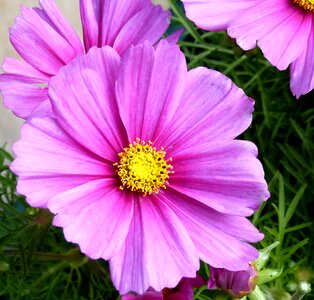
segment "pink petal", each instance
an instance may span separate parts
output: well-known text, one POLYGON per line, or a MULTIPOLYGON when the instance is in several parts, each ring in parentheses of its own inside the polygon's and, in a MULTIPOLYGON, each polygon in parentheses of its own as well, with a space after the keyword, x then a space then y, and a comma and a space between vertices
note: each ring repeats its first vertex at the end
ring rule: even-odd
POLYGON ((217 0, 182 0, 186 13, 187 17, 195 23, 199 27, 206 30, 213 31, 217 31, 226 30, 232 19, 238 16, 247 9, 252 6, 255 6, 261 0, 223 0, 225 1, 217 0))
POLYGON ((47 88, 43 88, 36 85, 31 84, 35 79, 30 77, 20 76, 22 75, 4 74, 0 74, 0 89, 2 94, 3 102, 4 106, 10 109, 18 117, 26 119, 30 117, 35 109, 43 102, 48 102, 47 88))
POLYGON ((235 86, 231 80, 219 72, 200 67, 192 70, 188 72, 187 81, 183 96, 177 105, 178 109, 174 112, 171 111, 170 116, 173 116, 172 121, 169 125, 165 124, 163 128, 159 130, 159 135, 156 139, 156 144, 163 146, 165 150, 170 156, 174 156, 176 151, 180 149, 203 143, 211 142, 217 140, 229 140, 233 139, 244 131, 250 125, 252 118, 253 104, 253 100, 246 96, 242 90, 235 86))
POLYGON ((195 200, 173 190, 169 188, 164 192, 158 194, 159 201, 166 202, 176 214, 184 225, 192 239, 201 259, 212 266, 218 268, 224 268, 235 271, 245 269, 250 261, 257 259, 259 252, 245 241, 260 241, 263 237, 254 226, 243 217, 227 215, 217 212, 195 200))
POLYGON ((116 180, 112 179, 100 179, 91 181, 57 195, 48 201, 48 208, 56 214, 53 223, 54 225, 63 227, 64 234, 67 241, 79 244, 80 250, 92 259, 102 258, 107 260, 113 256, 121 247, 125 241, 133 214, 133 203, 126 193, 119 190, 116 180))
MULTIPOLYGON (((118 0, 120 1, 112 0, 108 0, 104 1, 100 0, 80 0, 80 6, 84 39, 85 48, 87 52, 91 47, 96 46, 101 47, 105 45, 109 45, 112 46, 122 27, 137 13, 143 9, 152 5, 150 1, 146 0, 118 0)), ((145 24, 141 24, 141 26, 145 26, 145 24)))
POLYGON ((177 46, 169 45, 165 40, 158 44, 156 51, 148 42, 135 47, 131 47, 122 58, 121 69, 118 76, 116 94, 122 120, 128 132, 130 141, 140 138, 146 140, 154 140, 155 132, 158 133, 158 128, 170 123, 183 92, 186 74, 186 65, 184 57, 177 46))
POLYGON ((220 212, 229 214, 246 216, 250 215, 257 210, 261 203, 267 199, 269 195, 264 177, 263 167, 257 158, 257 149, 255 145, 249 142, 236 140, 227 142, 227 141, 212 143, 195 145, 177 152, 172 158, 172 164, 174 172, 169 179, 169 183, 172 188, 195 199, 220 212))
POLYGON ((29 120, 33 118, 54 117, 50 100, 49 101, 48 95, 46 100, 40 102, 38 105, 31 113, 27 118, 29 120))
POLYGON ((41 1, 45 10, 34 9, 22 7, 21 12, 21 16, 15 19, 15 24, 10 30, 10 39, 12 44, 17 51, 27 62, 40 71, 47 74, 52 75, 56 74, 60 67, 68 63, 78 55, 82 53, 83 49, 73 48, 73 44, 77 45, 77 35, 73 32, 69 32, 69 25, 66 20, 58 17, 54 14, 60 16, 60 12, 56 8, 51 0, 41 1), (52 23, 58 19, 59 24, 52 23), (69 34, 63 37, 62 33, 69 34), (62 27, 65 28, 60 31, 62 27))
POLYGON ((38 207, 45 207, 48 200, 54 195, 91 180, 103 177, 110 177, 114 176, 114 170, 113 166, 102 160, 82 147, 67 135, 53 119, 45 118, 41 119, 33 119, 22 127, 20 140, 14 144, 13 149, 17 157, 11 165, 12 171, 19 176, 18 186, 17 188, 18 192, 27 196, 27 200, 30 205, 38 207))
POLYGON ((183 28, 181 29, 180 29, 174 32, 168 36, 167 37, 165 40, 167 40, 168 43, 173 45, 177 44, 181 36, 185 31, 185 29, 183 28))
POLYGON ((162 292, 158 292, 151 290, 147 290, 143 295, 133 294, 129 294, 121 296, 121 300, 165 300, 163 296, 162 292))
POLYGON ((121 29, 114 42, 113 46, 119 53, 123 53, 130 45, 134 45, 138 44, 147 40, 154 44, 159 40, 164 33, 168 27, 170 23, 170 11, 163 11, 162 6, 151 6, 142 10, 132 17, 121 29))
POLYGON ((165 205, 155 197, 146 197, 135 202, 134 214, 129 233, 124 246, 119 253, 110 259, 110 268, 112 281, 121 294, 133 291, 142 294, 150 287, 157 291, 159 291, 165 287, 171 288, 176 286, 180 279, 184 276, 193 277, 199 266, 198 256, 196 255, 194 247, 188 234, 175 214, 165 205))
POLYGON ((239 46, 245 50, 251 49, 258 45, 261 49, 268 60, 280 70, 286 69, 302 52, 305 49, 310 30, 311 22, 311 16, 303 11, 298 9, 287 0, 270 0, 266 1, 261 1, 256 5, 246 10, 239 16, 232 21, 228 29, 228 33, 231 37, 236 38, 239 46))
POLYGON ((312 24, 311 31, 308 37, 307 45, 304 49, 303 53, 296 59, 296 61, 291 64, 290 70, 291 80, 290 85, 293 93, 298 99, 302 95, 307 93, 314 89, 314 57, 313 53, 314 45, 314 15, 312 15, 312 24))
POLYGON ((94 0, 96 1, 90 0, 80 0, 80 10, 82 25, 84 44, 87 53, 89 49, 94 46, 98 46, 99 32, 98 17, 103 15, 103 13, 99 11, 100 9, 99 4, 100 6, 100 1, 94 0))
POLYGON ((47 208, 47 203, 49 199, 56 195, 73 188, 81 185, 85 183, 99 178, 101 176, 85 175, 74 175, 58 174, 56 175, 52 174, 48 174, 45 176, 41 175, 25 176, 19 176, 17 187, 17 191, 19 194, 26 195, 26 200, 29 205, 33 207, 42 208, 47 208))
POLYGON ((40 5, 42 8, 42 10, 38 9, 37 13, 41 14, 42 18, 44 18, 58 33, 64 37, 76 53, 77 55, 83 53, 82 43, 78 35, 67 19, 63 16, 61 12, 56 5, 54 0, 39 0, 40 5))
POLYGON ((123 145, 128 144, 125 135, 125 130, 121 122, 114 94, 114 88, 117 70, 120 58, 116 52, 111 48, 107 46, 101 49, 95 48, 90 50, 88 54, 80 57, 72 63, 64 67, 55 77, 51 79, 49 89, 49 95, 52 101, 53 110, 58 121, 67 133, 79 142, 83 146, 102 157, 114 161, 117 159, 117 154, 123 149, 123 145))
POLYGON ((23 76, 34 79, 34 83, 47 82, 50 77, 50 76, 42 72, 41 72, 25 61, 12 58, 6 57, 3 63, 2 68, 4 72, 21 76, 23 76))

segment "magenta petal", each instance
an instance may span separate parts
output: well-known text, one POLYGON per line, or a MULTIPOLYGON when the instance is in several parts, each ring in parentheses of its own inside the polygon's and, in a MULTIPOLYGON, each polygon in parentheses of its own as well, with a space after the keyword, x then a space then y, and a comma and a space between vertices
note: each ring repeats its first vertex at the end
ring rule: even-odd
POLYGON ((235 141, 228 141, 205 144, 200 144, 178 151, 173 157, 172 165, 174 172, 169 181, 171 187, 203 203, 220 212, 238 215, 246 216, 250 215, 257 210, 261 203, 266 200, 269 196, 262 166, 257 157, 257 149, 255 145, 246 141, 233 140, 235 141))
POLYGON ((307 46, 303 52, 296 61, 291 64, 290 71, 291 79, 290 83, 291 89, 294 95, 298 98, 302 95, 307 93, 314 89, 314 57, 313 53, 314 45, 314 16, 312 16, 311 32, 310 33, 307 42, 307 46))
POLYGON ((37 9, 37 13, 39 13, 43 19, 45 19, 62 37, 66 39, 68 43, 77 55, 83 53, 82 43, 78 35, 74 29, 69 22, 62 14, 55 3, 55 0, 40 0, 39 2, 42 10, 37 9))
POLYGON ((98 37, 99 33, 98 16, 99 16, 103 15, 99 11, 99 9, 100 1, 86 0, 80 0, 80 10, 82 25, 84 41, 84 46, 87 53, 89 49, 94 46, 98 46, 98 37))
POLYGON ((49 6, 49 11, 22 7, 21 12, 21 16, 16 18, 16 23, 10 30, 10 39, 12 44, 17 51, 26 61, 37 69, 47 74, 52 75, 56 74, 60 67, 68 63, 79 54, 81 54, 83 50, 73 49, 71 41, 78 37, 74 34, 67 36, 63 36, 59 29, 60 26, 66 28, 69 26, 65 20, 58 19, 61 23, 56 27, 53 23, 55 10, 51 9, 52 1, 44 1, 41 3, 45 3, 44 7, 49 6))
POLYGON ((26 119, 31 116, 33 112, 38 106, 44 102, 49 102, 48 98, 48 94, 47 88, 42 88, 38 86, 30 84, 36 79, 32 78, 18 75, 8 74, 0 74, 0 89, 2 94, 4 106, 10 109, 17 116, 26 119))
POLYGON ((53 196, 68 189, 97 178, 111 176, 115 173, 113 167, 98 159, 99 158, 87 151, 68 136, 64 132, 53 119, 44 118, 42 119, 33 119, 22 127, 21 135, 21 139, 13 145, 13 149, 17 157, 11 165, 12 171, 19 176, 17 191, 27 196, 27 200, 30 205, 37 207, 45 207, 48 200, 53 196))
POLYGON ((8 74, 16 74, 14 75, 24 76, 28 78, 32 78, 34 81, 34 83, 47 82, 50 77, 50 76, 42 72, 41 72, 25 61, 12 58, 6 57, 3 63, 2 67, 3 71, 7 73, 8 74))
POLYGON ((116 180, 112 179, 99 179, 87 183, 66 191, 51 198, 48 202, 48 208, 56 215, 53 222, 54 226, 62 226, 66 240, 79 244, 81 251, 93 259, 103 258, 107 260, 113 256, 121 247, 125 241, 133 214, 133 204, 127 193, 119 191, 116 180))
POLYGON ((158 198, 171 207, 184 225, 192 239, 201 259, 212 266, 219 268, 224 268, 235 271, 245 269, 250 261, 257 259, 259 252, 253 247, 245 242, 255 242, 261 240, 263 236, 245 217, 235 216, 219 213, 212 209, 193 199, 169 189, 165 192, 159 193, 158 198))
POLYGON ((147 290, 143 295, 133 294, 128 294, 121 296, 121 300, 167 300, 165 299, 164 298, 162 292, 158 292, 151 290, 147 290))
POLYGON ((48 96, 48 91, 45 87, 50 77, 49 75, 39 71, 25 61, 12 58, 5 58, 2 68, 5 72, 4 74, 0 74, 0 90, 2 94, 4 105, 12 111, 17 116, 26 119, 36 116, 44 116, 51 115, 51 105, 48 96))
POLYGON ((91 49, 87 55, 81 56, 70 64, 64 67, 56 76, 51 79, 49 87, 49 95, 52 101, 53 110, 58 121, 67 133, 82 145, 100 156, 113 161, 117 160, 117 155, 127 142, 125 136, 125 130, 121 122, 119 115, 114 93, 114 89, 117 70, 120 58, 113 48, 106 46, 100 49, 96 48, 91 49))
POLYGON ((226 30, 226 29, 234 17, 236 17, 251 6, 255 6, 261 0, 223 0, 225 1, 217 0, 182 0, 186 13, 187 17, 195 23, 199 27, 206 30, 213 31, 217 31, 226 30))
POLYGON ((129 136, 130 141, 140 138, 146 140, 154 140, 155 132, 158 133, 159 129, 170 123, 173 117, 183 92, 186 74, 186 65, 184 57, 177 46, 170 45, 164 40, 158 44, 156 51, 150 43, 145 43, 135 47, 131 47, 122 58, 121 67, 118 78, 116 91, 120 114, 129 136))
POLYGON ((168 36, 167 37, 166 39, 169 44, 173 44, 173 45, 177 44, 181 36, 185 31, 185 29, 183 28, 181 29, 180 29, 174 32, 168 36))
POLYGON ((157 291, 159 291, 165 287, 171 288, 176 286, 180 279, 184 276, 193 277, 199 267, 199 261, 191 240, 185 229, 178 218, 169 207, 165 205, 155 197, 146 197, 143 199, 136 199, 135 203, 134 214, 127 239, 124 246, 119 253, 110 259, 110 270, 112 281, 121 294, 131 291, 143 294, 150 287, 157 291))
POLYGON ((153 44, 157 42, 164 33, 168 27, 170 23, 170 11, 163 11, 162 6, 151 6, 142 10, 132 17, 123 27, 117 36, 113 45, 113 46, 119 53, 123 53, 130 45, 135 45, 145 41, 149 41, 153 44))
POLYGON ((242 271, 237 271, 235 272, 224 269, 218 269, 211 267, 210 270, 210 276, 208 284, 208 289, 222 289, 227 292, 236 299, 242 299, 245 295, 249 295, 255 289, 258 279, 258 274, 256 269, 253 265, 249 265, 246 269, 242 271))
MULTIPOLYGON (((104 1, 100 0, 80 0, 80 6, 85 48, 87 52, 91 47, 96 46, 101 47, 105 45, 113 46, 115 39, 125 24, 136 14, 143 9, 152 5, 149 0, 118 0, 120 1, 112 0, 108 0, 104 1)), ((141 23, 141 27, 147 25, 141 23)))
POLYGON ((145 105, 148 92, 148 87, 151 77, 154 60, 154 49, 145 44, 135 47, 131 47, 127 52, 122 59, 121 68, 118 77, 116 89, 117 100, 119 107, 121 118, 128 133, 129 139, 132 143, 137 138, 141 138, 143 118, 145 111, 145 105))
POLYGON ((188 147, 217 140, 228 140, 233 139, 243 132, 250 124, 252 119, 253 105, 254 101, 244 94, 243 90, 234 85, 231 80, 219 72, 201 67, 188 71, 187 81, 183 96, 177 105, 178 109, 173 113, 171 110, 170 114, 173 118, 171 123, 159 131, 159 135, 156 142, 164 147, 171 157, 177 150, 188 147))
POLYGON ((38 105, 27 118, 29 120, 33 118, 38 118, 49 117, 53 118, 54 116, 52 109, 51 103, 48 97, 47 99, 46 99, 40 103, 38 105))
POLYGON ((194 298, 194 292, 193 288, 199 288, 205 284, 205 283, 201 276, 197 274, 195 278, 182 278, 177 287, 169 291, 169 289, 165 295, 164 300, 193 300, 194 298))
POLYGON ((274 1, 261 1, 256 5, 246 10, 241 15, 234 19, 228 29, 228 33, 231 37, 236 38, 239 46, 245 50, 251 49, 258 45, 261 49, 268 60, 280 70, 286 69, 302 52, 305 48, 310 28, 310 24, 309 20, 311 16, 306 14, 302 10, 298 9, 288 1, 284 0, 276 0, 274 1))

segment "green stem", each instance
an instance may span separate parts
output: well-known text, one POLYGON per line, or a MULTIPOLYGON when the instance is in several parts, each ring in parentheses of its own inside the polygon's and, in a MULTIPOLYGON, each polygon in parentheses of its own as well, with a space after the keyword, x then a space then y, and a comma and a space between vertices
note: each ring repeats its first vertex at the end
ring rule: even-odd
POLYGON ((170 0, 170 7, 175 14, 179 19, 183 26, 188 30, 190 34, 194 39, 200 43, 204 43, 203 39, 202 38, 195 29, 192 23, 188 20, 187 20, 185 16, 182 12, 180 7, 179 6, 177 1, 175 0, 170 0))
POLYGON ((179 42, 180 46, 184 47, 188 47, 197 48, 208 50, 220 52, 232 55, 233 53, 233 51, 219 46, 218 45, 212 46, 210 46, 206 44, 196 44, 192 42, 185 41, 181 41, 179 42))
MULTIPOLYGON (((67 260, 67 261, 71 260, 75 260, 79 259, 83 257, 81 253, 65 254, 56 254, 50 253, 36 252, 32 254, 33 259, 34 258, 43 261, 58 261, 67 260)), ((1 251, 3 251, 4 255, 10 256, 14 256, 21 255, 21 253, 19 250, 13 249, 5 249, 1 251)), ((24 255, 26 254, 28 253, 24 253, 24 255)))

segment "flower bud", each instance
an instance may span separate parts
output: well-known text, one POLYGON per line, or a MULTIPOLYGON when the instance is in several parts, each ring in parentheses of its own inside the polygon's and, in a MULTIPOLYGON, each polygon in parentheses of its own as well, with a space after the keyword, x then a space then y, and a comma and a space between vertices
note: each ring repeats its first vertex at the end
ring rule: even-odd
POLYGON ((256 268, 254 264, 249 264, 247 269, 242 271, 231 271, 224 269, 218 269, 211 267, 210 270, 210 278, 208 284, 208 289, 216 289, 220 288, 229 293, 233 298, 239 299, 251 293, 255 289, 258 279, 258 274, 256 268))
POLYGON ((260 254, 258 258, 255 262, 257 270, 261 270, 264 266, 268 260, 270 255, 270 253, 274 248, 278 246, 279 242, 278 241, 259 251, 260 253, 260 254))
POLYGON ((311 287, 310 283, 304 281, 299 283, 297 291, 294 294, 291 299, 292 300, 300 300, 307 294, 311 291, 311 287))

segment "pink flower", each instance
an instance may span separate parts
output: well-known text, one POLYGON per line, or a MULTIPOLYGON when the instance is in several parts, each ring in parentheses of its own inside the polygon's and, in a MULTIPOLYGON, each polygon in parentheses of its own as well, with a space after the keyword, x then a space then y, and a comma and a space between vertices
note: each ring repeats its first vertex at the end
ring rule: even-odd
POLYGON ((313 53, 314 43, 314 0, 227 0, 223 1, 219 0, 205 0, 201 1, 191 0, 183 0, 187 16, 203 29, 213 31, 227 30, 229 35, 236 40, 239 46, 245 50, 250 50, 258 46, 272 65, 276 66, 280 70, 285 70, 290 64, 290 71, 291 79, 290 84, 293 94, 298 98, 302 95, 311 91, 314 87, 314 57, 313 53))
POLYGON ((28 203, 34 207, 47 208, 55 214, 54 225, 63 227, 66 240, 79 244, 81 251, 93 259, 109 259, 112 281, 122 295, 131 291, 142 294, 150 287, 157 291, 175 287, 182 277, 193 277, 198 269, 200 259, 217 268, 227 268, 234 271, 241 270, 258 257, 258 251, 246 242, 260 241, 264 236, 245 218, 254 212, 269 195, 262 166, 257 158, 257 150, 255 145, 247 141, 233 140, 251 124, 254 101, 248 97, 226 77, 218 72, 204 68, 198 68, 188 72, 184 56, 178 47, 162 40, 156 48, 147 42, 126 51, 121 58, 115 50, 107 46, 103 48, 92 48, 87 55, 82 56, 60 70, 50 83, 49 93, 55 118, 34 118, 23 126, 20 140, 13 147, 17 157, 10 168, 19 176, 18 192, 27 196, 28 203))
POLYGON ((151 288, 142 295, 132 294, 123 295, 120 300, 193 300, 194 292, 193 288, 199 288, 206 283, 204 281, 199 274, 196 278, 182 278, 178 285, 172 289, 164 289, 158 293, 151 288))
POLYGON ((231 271, 224 269, 218 269, 211 267, 210 270, 210 276, 208 284, 208 289, 222 289, 229 293, 233 298, 239 299, 243 297, 252 293, 256 286, 258 279, 258 274, 256 269, 254 265, 249 264, 246 270, 240 271, 231 271))
MULTIPOLYGON (((51 107, 47 94, 47 84, 52 76, 56 75, 61 67, 69 63, 78 56, 84 53, 84 49, 78 35, 61 13, 53 0, 39 0, 41 8, 27 8, 22 6, 21 15, 15 19, 15 24, 10 30, 10 41, 23 60, 19 60, 12 58, 6 58, 2 66, 5 74, 0 75, 0 88, 5 106, 10 109, 19 117, 27 119, 32 115, 42 116, 51 113, 51 107)), ((147 40, 153 43, 158 41, 169 25, 170 12, 162 10, 161 6, 154 6, 150 0, 80 0, 80 5, 84 42, 86 53, 93 46, 101 47, 105 45, 111 46, 121 54, 131 45, 137 44, 147 40)))

